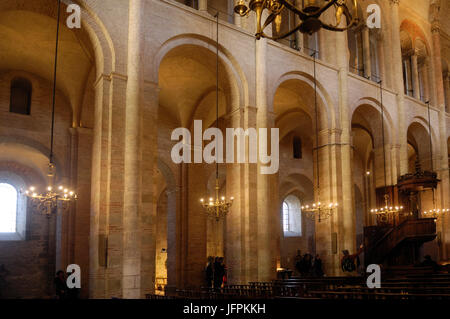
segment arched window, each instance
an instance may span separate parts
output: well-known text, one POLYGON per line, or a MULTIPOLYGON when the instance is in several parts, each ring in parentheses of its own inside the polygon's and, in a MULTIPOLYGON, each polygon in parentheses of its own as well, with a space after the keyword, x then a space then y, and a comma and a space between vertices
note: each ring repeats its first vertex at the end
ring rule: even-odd
POLYGON ((293 140, 293 155, 294 159, 301 159, 302 157, 302 142, 300 138, 298 137, 294 137, 293 140))
POLYGON ((284 232, 288 232, 289 230, 289 206, 285 200, 283 203, 283 230, 284 232))
POLYGON ((4 183, 0 183, 0 233, 16 233, 17 229, 16 219, 17 215, 18 193, 14 186, 4 183))
POLYGON ((301 207, 299 199, 293 195, 288 195, 283 202, 282 210, 283 226, 283 232, 285 237, 297 237, 301 236, 301 207))
POLYGON ((31 82, 26 79, 22 78, 17 78, 12 80, 11 84, 10 99, 10 112, 15 113, 27 115, 30 115, 31 103, 32 87, 31 82))
POLYGON ((24 240, 26 237, 27 203, 27 199, 25 195, 20 194, 18 190, 26 188, 26 184, 20 176, 10 171, 0 171, 0 241, 13 241, 24 240))

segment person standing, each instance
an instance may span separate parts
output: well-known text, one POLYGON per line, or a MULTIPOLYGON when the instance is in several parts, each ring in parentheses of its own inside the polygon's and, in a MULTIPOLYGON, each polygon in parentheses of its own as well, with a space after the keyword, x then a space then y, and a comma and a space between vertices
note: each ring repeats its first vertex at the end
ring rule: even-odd
POLYGON ((216 289, 220 289, 222 285, 224 273, 224 270, 221 258, 220 257, 216 257, 214 264, 214 288, 216 289))
POLYGON ((206 285, 208 288, 212 288, 213 287, 214 273, 214 257, 210 256, 209 255, 208 260, 205 270, 206 281, 206 285))
POLYGON ((359 249, 357 253, 350 255, 349 251, 347 250, 343 250, 343 256, 341 260, 341 268, 343 272, 349 274, 347 275, 352 275, 355 271, 357 268, 356 261, 359 261, 359 256, 363 251, 363 245, 361 244, 359 249))
POLYGON ((319 277, 323 277, 324 273, 323 270, 323 266, 322 261, 318 253, 317 255, 316 253, 314 261, 313 270, 314 276, 319 277))
POLYGON ((54 279, 55 289, 56 298, 59 299, 67 299, 67 288, 65 275, 64 271, 60 270, 56 273, 56 278, 54 279))

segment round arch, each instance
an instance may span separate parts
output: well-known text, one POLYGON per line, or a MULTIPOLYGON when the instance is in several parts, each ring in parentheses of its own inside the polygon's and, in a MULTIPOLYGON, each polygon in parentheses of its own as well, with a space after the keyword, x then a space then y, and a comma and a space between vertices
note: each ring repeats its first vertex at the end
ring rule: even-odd
MULTIPOLYGON (((68 29, 77 39, 83 48, 84 52, 92 59, 95 66, 97 80, 103 74, 109 74, 114 71, 115 59, 115 52, 112 40, 106 28, 100 19, 84 1, 78 0, 62 0, 61 17, 64 19, 67 6, 71 4, 76 4, 80 6, 82 27, 79 29, 68 29)), ((36 14, 56 21, 57 17, 57 7, 54 0, 37 0, 35 1, 3 1, 0 5, 0 13, 19 11, 31 14, 36 14)), ((70 100, 73 109, 78 108, 76 112, 73 112, 73 125, 76 126, 80 125, 82 99, 77 97, 76 101, 70 100)), ((64 85, 59 81, 58 88, 68 96, 67 91, 70 86, 64 85)), ((85 88, 84 79, 80 85, 80 90, 85 88)), ((35 75, 43 76, 40 73, 35 75)), ((49 66, 48 70, 52 69, 49 66)))
MULTIPOLYGON (((321 130, 333 128, 332 127, 331 123, 333 123, 335 118, 335 110, 331 99, 328 93, 322 84, 316 80, 317 86, 317 92, 319 115, 320 126, 321 130)), ((270 95, 272 98, 269 102, 269 109, 274 111, 275 101, 275 96, 278 89, 285 83, 291 81, 298 81, 299 83, 303 83, 313 90, 314 88, 314 78, 310 75, 304 72, 298 71, 292 71, 284 74, 278 79, 270 89, 270 95)), ((279 114, 280 119, 287 114, 279 114)), ((314 114, 311 112, 311 118, 314 118, 314 114)))
MULTIPOLYGON (((364 97, 359 99, 351 105, 350 112, 350 123, 353 123, 354 118, 357 111, 363 107, 367 107, 378 115, 378 120, 381 115, 381 103, 377 99, 370 97, 364 97)), ((383 109, 385 132, 386 133, 385 138, 385 143, 395 143, 394 138, 395 134, 393 134, 393 121, 392 117, 388 108, 383 104, 383 109)), ((380 126, 372 129, 381 130, 381 122, 380 126)), ((371 134, 373 138, 373 131, 371 134)))
MULTIPOLYGON (((213 39, 197 34, 182 34, 169 39, 163 43, 154 57, 153 62, 145 71, 145 77, 151 79, 153 82, 158 83, 158 78, 161 62, 168 53, 176 48, 188 45, 202 48, 215 55, 216 53, 216 43, 213 39)), ((248 82, 244 74, 237 61, 228 50, 219 44, 219 62, 224 66, 227 77, 230 81, 231 87, 230 86, 232 99, 231 102, 231 110, 234 110, 244 105, 248 105, 249 101, 248 82)))

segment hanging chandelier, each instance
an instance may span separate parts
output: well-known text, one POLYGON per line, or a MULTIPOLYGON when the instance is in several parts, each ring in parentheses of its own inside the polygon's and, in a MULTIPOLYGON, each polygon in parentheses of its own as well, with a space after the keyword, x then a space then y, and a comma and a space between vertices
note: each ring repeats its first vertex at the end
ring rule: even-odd
POLYGON ((381 128, 382 136, 383 156, 384 178, 384 188, 385 192, 384 197, 384 206, 379 207, 371 209, 370 211, 372 214, 376 214, 380 221, 386 223, 392 217, 396 214, 403 212, 403 206, 395 206, 390 203, 390 197, 387 192, 387 184, 386 161, 386 151, 385 144, 384 121, 384 114, 383 99, 383 95, 382 80, 379 81, 380 95, 381 117, 381 128))
MULTIPOLYGON (((214 218, 218 221, 220 219, 225 217, 228 213, 233 202, 234 198, 232 196, 228 202, 224 196, 219 196, 220 187, 219 186, 219 170, 218 161, 216 157, 216 164, 215 193, 215 197, 210 197, 208 202, 201 198, 200 201, 208 216, 214 218)), ((216 45, 216 126, 218 129, 219 117, 219 19, 219 12, 214 16, 216 19, 216 30, 217 34, 216 45)), ((216 143, 216 155, 218 145, 216 143)))
POLYGON ((319 200, 317 203, 313 203, 311 206, 307 205, 301 207, 302 211, 305 211, 306 215, 307 218, 311 220, 316 220, 316 219, 320 222, 329 218, 333 215, 333 211, 338 208, 338 203, 329 203, 328 205, 324 204, 322 204, 319 200))
POLYGON ((29 187, 29 189, 21 192, 25 194, 29 198, 33 208, 49 217, 55 211, 60 203, 63 210, 67 210, 72 202, 76 201, 77 197, 76 193, 62 185, 55 186, 55 166, 53 161, 54 153, 53 155, 54 137, 55 115, 56 87, 57 64, 58 58, 59 30, 61 0, 58 0, 57 26, 56 27, 56 42, 54 62, 54 75, 53 82, 52 105, 52 112, 51 131, 49 160, 47 177, 48 175, 48 185, 45 191, 41 192, 33 186, 29 187))
POLYGON ((208 216, 213 217, 217 220, 224 218, 228 214, 229 210, 232 205, 234 198, 231 196, 230 201, 226 201, 225 196, 219 197, 219 180, 216 176, 215 187, 215 198, 211 197, 210 196, 209 201, 206 202, 203 198, 200 201, 208 216))
POLYGON ((71 203, 77 199, 77 194, 73 191, 69 189, 62 185, 56 187, 54 186, 55 168, 54 164, 49 163, 48 168, 48 185, 46 191, 43 193, 39 193, 33 185, 23 193, 29 198, 33 208, 45 215, 50 216, 58 206, 58 203, 61 203, 61 208, 64 210, 68 209, 71 203))
POLYGON ((295 0, 296 4, 292 1, 284 0, 250 0, 248 7, 245 0, 239 0, 238 4, 235 6, 234 11, 242 17, 249 15, 252 10, 256 15, 256 39, 263 37, 275 40, 287 37, 298 31, 302 33, 312 34, 318 31, 322 28, 332 31, 344 31, 358 25, 360 20, 358 16, 358 5, 357 0, 295 0), (292 13, 298 17, 300 21, 295 27, 285 32, 280 34, 283 12, 292 13), (321 20, 321 15, 333 6, 335 7, 335 24, 330 24, 326 23, 321 20), (276 36, 270 36, 264 32, 265 28, 274 24, 276 32, 276 36), (340 26, 343 15, 346 19, 347 25, 342 27, 340 26), (269 13, 263 24, 263 14, 266 9, 269 13))
POLYGON ((334 210, 338 208, 338 203, 331 202, 327 204, 323 204, 320 200, 320 175, 319 152, 319 140, 318 117, 317 88, 316 77, 316 54, 319 52, 314 50, 313 55, 314 74, 314 100, 315 108, 316 144, 316 152, 317 174, 317 195, 318 201, 310 205, 301 206, 301 210, 305 212, 307 217, 312 220, 316 220, 316 219, 320 222, 329 218, 333 215, 334 210))

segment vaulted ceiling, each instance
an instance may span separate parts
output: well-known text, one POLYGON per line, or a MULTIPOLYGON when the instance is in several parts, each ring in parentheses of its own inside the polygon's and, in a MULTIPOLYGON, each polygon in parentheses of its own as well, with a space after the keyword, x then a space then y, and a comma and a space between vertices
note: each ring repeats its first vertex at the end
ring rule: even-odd
MULTIPOLYGON (((54 59, 56 32, 56 20, 47 15, 26 10, 7 10, 0 12, 0 56, 0 70, 19 70, 28 72, 43 78, 52 83, 53 79, 54 59)), ((78 113, 81 105, 87 78, 94 64, 92 50, 84 39, 61 23, 60 28, 59 57, 57 73, 57 87, 66 97, 70 103, 74 114, 78 113)))

